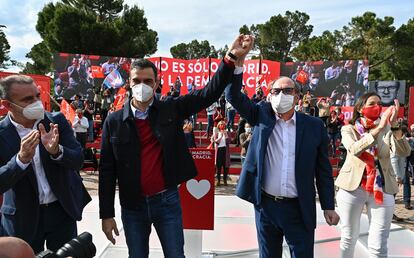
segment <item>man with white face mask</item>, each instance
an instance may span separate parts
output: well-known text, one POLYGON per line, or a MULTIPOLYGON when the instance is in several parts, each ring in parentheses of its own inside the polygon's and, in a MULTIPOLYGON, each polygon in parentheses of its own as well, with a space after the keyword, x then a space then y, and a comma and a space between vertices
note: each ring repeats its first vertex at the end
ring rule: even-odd
POLYGON ((226 98, 247 121, 254 129, 250 145, 254 147, 254 151, 248 151, 241 173, 236 193, 241 198, 254 204, 260 256, 268 258, 282 257, 282 249, 283 237, 287 241, 293 258, 313 258, 314 230, 316 226, 315 181, 326 222, 330 225, 336 225, 340 219, 334 210, 334 187, 331 168, 328 158, 328 135, 323 123, 320 119, 294 112, 294 107, 299 98, 299 91, 292 80, 284 76, 274 82, 270 91, 270 102, 261 102, 256 104, 240 93, 242 82, 242 73, 233 79, 232 85, 226 88, 226 98))
POLYGON ((149 237, 152 224, 155 228, 163 248, 164 256, 177 258, 184 257, 183 247, 184 243, 181 210, 177 186, 182 183, 194 177, 197 173, 193 159, 188 150, 183 131, 183 121, 192 115, 206 108, 216 101, 233 78, 236 64, 242 68, 244 59, 253 45, 253 37, 240 35, 233 43, 214 76, 203 89, 193 91, 186 95, 161 99, 154 92, 156 88, 157 69, 153 63, 144 59, 137 60, 131 64, 130 79, 132 98, 122 109, 111 114, 105 122, 103 127, 99 182, 100 216, 102 220, 102 229, 110 242, 115 243, 113 232, 118 236, 118 230, 115 220, 114 201, 116 184, 118 180, 121 209, 121 216, 130 258, 141 257, 149 257, 149 237))
POLYGON ((83 155, 81 147, 75 138, 72 130, 65 117, 60 113, 52 113, 46 112, 40 99, 40 92, 30 77, 22 75, 11 75, 0 81, 1 102, 9 111, 7 117, 0 122, 0 193, 4 193, 4 199, 0 211, 2 215, 0 233, 2 228, 6 235, 18 237, 28 242, 36 254, 44 250, 45 242, 48 249, 55 251, 77 235, 76 220, 80 220, 84 206, 91 200, 77 171, 83 166, 83 155))

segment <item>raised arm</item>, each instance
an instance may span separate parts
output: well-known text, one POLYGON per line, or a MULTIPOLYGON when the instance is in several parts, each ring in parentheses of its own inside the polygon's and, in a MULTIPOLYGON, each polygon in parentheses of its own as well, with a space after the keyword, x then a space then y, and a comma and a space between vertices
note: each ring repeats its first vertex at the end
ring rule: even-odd
POLYGON ((183 118, 185 118, 206 108, 219 98, 227 85, 231 83, 234 76, 234 71, 235 65, 243 65, 246 56, 254 45, 254 37, 247 35, 239 35, 232 44, 229 51, 224 58, 217 71, 210 82, 203 89, 194 91, 189 94, 180 97, 176 99, 179 112, 183 118))

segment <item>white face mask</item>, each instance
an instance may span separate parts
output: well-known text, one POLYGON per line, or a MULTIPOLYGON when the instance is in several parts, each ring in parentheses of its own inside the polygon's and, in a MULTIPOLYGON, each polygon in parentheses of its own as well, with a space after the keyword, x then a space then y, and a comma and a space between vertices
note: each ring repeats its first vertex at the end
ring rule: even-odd
POLYGON ((277 96, 272 95, 271 100, 271 104, 274 111, 279 114, 283 114, 287 112, 292 109, 294 100, 294 96, 292 95, 286 95, 282 93, 284 92, 280 92, 277 96))
POLYGON ((142 83, 138 84, 137 84, 131 87, 132 89, 132 95, 137 101, 141 102, 145 102, 149 101, 154 94, 153 88, 150 86, 146 84, 142 83))
POLYGON ((317 85, 319 81, 319 79, 318 78, 315 78, 311 79, 311 84, 313 85, 317 85))
POLYGON ((16 104, 11 102, 13 104, 23 109, 22 113, 24 117, 30 120, 34 120, 43 119, 44 117, 44 111, 45 113, 44 107, 41 101, 39 100, 25 107, 24 108, 16 104))
POLYGON ((251 128, 249 127, 250 128, 245 128, 245 132, 248 133, 252 132, 251 131, 251 128))

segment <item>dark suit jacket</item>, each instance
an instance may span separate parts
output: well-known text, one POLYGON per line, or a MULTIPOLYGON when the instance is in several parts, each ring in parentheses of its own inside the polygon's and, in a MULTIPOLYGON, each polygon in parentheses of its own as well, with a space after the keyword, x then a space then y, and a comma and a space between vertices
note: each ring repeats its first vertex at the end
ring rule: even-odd
MULTIPOLYGON (((16 161, 16 156, 20 148, 20 138, 14 126, 7 116, 0 124, 0 193, 4 193, 3 198, 3 204, 0 210, 2 214, 1 225, 6 235, 15 236, 23 239, 28 242, 32 241, 37 227, 39 216, 39 198, 37 180, 32 165, 29 165, 24 171, 19 167, 16 161)), ((41 143, 39 145, 41 158, 47 179, 52 191, 68 215, 75 220, 80 220, 82 215, 82 211, 84 207, 91 199, 83 185, 82 180, 77 171, 83 166, 83 156, 81 147, 75 138, 72 129, 64 117, 61 113, 46 113, 44 120, 41 121, 48 132, 50 130, 49 123, 59 124, 59 144, 63 146, 63 158, 59 161, 52 160, 49 154, 41 143)))
MULTIPOLYGON (((315 178, 322 210, 334 210, 334 187, 332 175, 332 169, 328 157, 328 136, 322 120, 300 113, 296 113, 295 177, 301 211, 305 225, 310 229, 316 228, 315 178)), ((249 145, 245 162, 243 166, 236 193, 239 197, 248 201, 256 205, 260 205, 261 201, 261 192, 264 169, 264 160, 269 138, 274 128, 276 120, 274 111, 269 103, 262 101, 257 104, 248 99, 248 97, 240 93, 242 82, 242 75, 235 76, 231 87, 227 87, 225 91, 228 100, 248 122, 251 126, 255 126, 253 133, 252 139, 249 145)))
MULTIPOLYGON (((148 111, 148 118, 154 135, 162 146, 163 158, 163 173, 167 188, 175 186, 196 176, 197 172, 195 165, 186 143, 183 128, 183 121, 193 114, 205 109, 218 99, 233 77, 234 67, 221 63, 218 70, 206 87, 200 90, 196 90, 186 95, 175 98, 170 97, 160 100, 157 95, 148 111)), ((136 126, 130 107, 130 102, 127 102, 122 109, 109 115, 103 126, 99 180, 100 218, 111 218, 115 216, 114 205, 116 182, 118 180, 120 201, 122 207, 133 210, 139 209, 142 199, 140 180, 141 161, 139 157, 140 147, 136 126)))

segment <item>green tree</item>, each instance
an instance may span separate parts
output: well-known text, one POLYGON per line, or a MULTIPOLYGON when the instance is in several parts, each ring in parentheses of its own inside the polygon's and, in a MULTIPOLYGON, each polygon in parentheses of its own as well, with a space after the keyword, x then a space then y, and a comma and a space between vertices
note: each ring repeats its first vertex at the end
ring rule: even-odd
POLYGON ((300 42, 308 39, 313 29, 312 25, 307 24, 310 17, 305 13, 297 11, 293 12, 287 11, 284 16, 280 15, 272 16, 266 23, 253 26, 250 29, 254 35, 256 29, 258 35, 256 40, 258 44, 258 47, 264 59, 279 61, 291 61, 292 59, 291 53, 293 48, 300 42))
POLYGON ((37 44, 32 47, 31 51, 27 54, 26 53, 26 57, 37 61, 33 63, 30 62, 27 62, 22 72, 24 73, 33 74, 45 74, 52 70, 53 57, 51 53, 51 51, 47 46, 43 40, 42 42, 37 44))
POLYGON ((97 14, 97 22, 100 22, 114 19, 123 9, 123 0, 62 0, 63 3, 82 10, 91 14, 97 14))
POLYGON ((0 25, 0 70, 1 68, 5 68, 7 67, 7 63, 10 59, 9 55, 10 47, 9 43, 3 30, 5 27, 4 25, 0 25))
POLYGON ((392 48, 396 51, 394 51, 395 54, 392 58, 389 63, 390 70, 394 73, 396 79, 403 79, 407 80, 409 86, 414 83, 414 26, 414 18, 408 21, 407 24, 404 24, 396 31, 391 39, 392 48))
POLYGON ((227 43, 225 46, 217 50, 217 57, 219 58, 223 58, 225 56, 229 49, 227 43))
POLYGON ((394 54, 394 51, 391 44, 391 39, 394 35, 395 29, 393 25, 394 19, 393 17, 386 16, 382 19, 377 17, 375 13, 370 12, 366 12, 361 16, 357 16, 352 18, 348 26, 344 26, 343 30, 346 40, 346 42, 343 47, 343 56, 349 59, 367 59, 370 63, 370 80, 392 80, 394 76, 389 68, 391 60, 394 54))
POLYGON ((321 36, 314 36, 310 38, 300 42, 298 46, 292 50, 292 56, 297 60, 306 61, 329 60, 342 60, 342 48, 343 36, 341 32, 336 29, 333 33, 329 31, 324 31, 321 36))
MULTIPOLYGON (((123 5, 123 0, 62 0, 62 2, 47 4, 39 13, 36 28, 44 42, 44 46, 52 52, 83 53, 110 56, 144 57, 156 52, 157 48, 158 37, 156 32, 148 28, 148 24, 144 14, 144 11, 136 6, 123 5)), ((44 60, 37 60, 40 56, 35 53, 27 54, 33 59, 35 67, 44 67, 44 60)), ((41 50, 38 48, 33 51, 41 50)))
POLYGON ((200 43, 198 40, 194 40, 187 44, 185 43, 181 43, 174 46, 170 48, 170 52, 171 54, 174 58, 187 59, 194 59, 212 57, 217 57, 218 55, 217 51, 216 51, 214 46, 210 44, 207 40, 200 41, 200 43))

